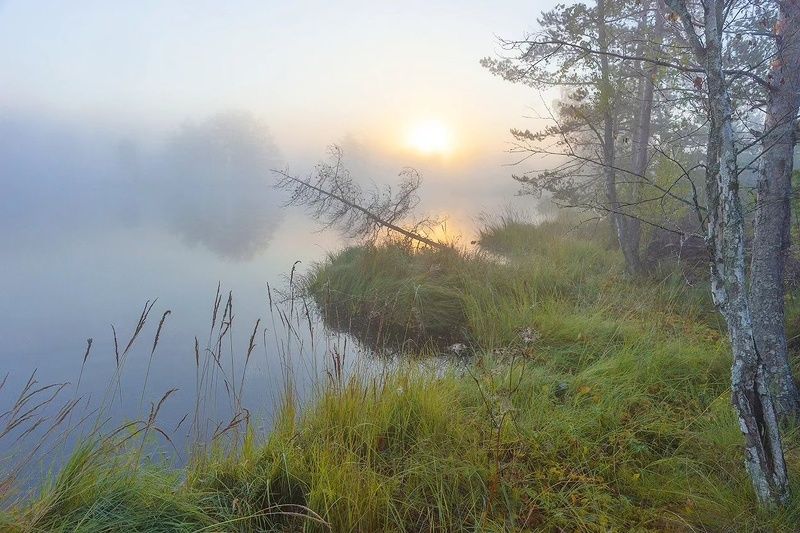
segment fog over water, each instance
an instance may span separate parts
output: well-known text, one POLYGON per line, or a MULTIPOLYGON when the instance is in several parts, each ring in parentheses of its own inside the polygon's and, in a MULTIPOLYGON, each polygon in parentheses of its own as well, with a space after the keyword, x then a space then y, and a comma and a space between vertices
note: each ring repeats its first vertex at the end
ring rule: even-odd
MULTIPOLYGON (((126 343, 147 300, 158 299, 147 324, 128 357, 121 378, 122 399, 112 407, 110 424, 146 417, 150 402, 156 403, 166 390, 177 388, 158 416, 165 427, 173 428, 194 406, 196 385, 194 339, 207 347, 215 288, 233 294, 235 322, 227 352, 233 354, 239 374, 255 320, 261 319, 256 351, 248 367, 244 398, 259 427, 266 427, 282 395, 287 358, 300 391, 323 375, 330 345, 343 352, 344 339, 336 337, 323 343, 324 329, 315 325, 316 346, 302 329, 304 345, 287 344, 287 329, 271 315, 267 286, 284 291, 295 262, 298 274, 346 243, 333 231, 323 231, 300 210, 285 208, 282 193, 274 189, 270 168, 299 167, 286 162, 264 122, 245 112, 224 112, 180 125, 156 143, 128 134, 10 115, 0 118, 0 188, 0 261, 0 368, 8 377, 2 400, 10 405, 34 370, 40 384, 69 381, 68 398, 78 377, 88 337, 94 340, 79 390, 88 411, 100 401, 116 371, 113 325, 120 345, 126 343), (144 391, 142 387, 159 318, 169 309, 144 391)), ((432 165, 431 178, 427 174, 420 214, 448 215, 448 236, 467 244, 474 236, 474 218, 483 209, 506 204, 510 199, 484 194, 478 179, 473 188, 454 187, 447 169, 432 165)), ((375 154, 350 136, 340 141, 355 176, 370 176, 363 183, 395 181, 401 162, 375 154)), ((216 401, 221 406, 208 416, 222 422, 229 413, 221 386, 216 401)), ((350 344, 348 365, 365 355, 350 344)), ((171 435, 178 446, 185 445, 186 433, 171 435)), ((499 175, 507 171, 497 164, 493 170, 499 175)), ((489 162, 476 172, 492 171, 489 162)))
MULTIPOLYGON (((496 212, 510 204, 529 210, 537 207, 531 198, 515 198, 507 132, 527 111, 532 97, 526 88, 510 86, 482 71, 477 60, 495 51, 494 33, 521 31, 519 12, 533 13, 542 8, 521 2, 498 11, 491 2, 396 5, 350 1, 349 11, 320 2, 280 3, 243 2, 236 7, 187 2, 120 5, 96 2, 60 3, 0 1, 0 377, 9 376, 0 392, 1 410, 14 398, 35 369, 40 383, 76 382, 88 337, 94 340, 81 385, 81 397, 101 397, 116 369, 113 324, 121 343, 132 333, 144 303, 158 298, 146 327, 132 351, 123 376, 123 397, 113 412, 118 420, 137 418, 169 388, 178 388, 163 410, 167 425, 175 423, 194 406, 195 368, 194 339, 207 340, 216 288, 232 293, 235 306, 233 352, 242 357, 256 319, 262 319, 257 351, 248 369, 247 397, 265 425, 281 393, 281 374, 287 349, 285 328, 272 325, 266 285, 283 289, 295 262, 300 273, 346 243, 333 231, 322 231, 300 210, 283 208, 286 198, 273 188, 272 168, 308 174, 330 144, 339 144, 352 174, 365 184, 394 183, 404 166, 418 168, 424 179, 418 215, 447 216, 447 236, 468 245, 475 235, 475 221, 480 212, 496 212), (448 124, 455 136, 453 153, 429 155, 409 151, 402 140, 409 123, 429 116, 448 124), (142 407, 139 396, 159 318, 170 309, 159 340, 142 407), (417 34, 404 48, 389 45, 384 33, 417 34), (458 38, 469 43, 456 54, 458 38), (492 114, 482 103, 496 100, 492 114), (471 11, 470 17, 458 17, 461 8, 471 11)), ((305 357, 313 351, 325 358, 325 344, 288 347, 307 377, 316 372, 305 357)))

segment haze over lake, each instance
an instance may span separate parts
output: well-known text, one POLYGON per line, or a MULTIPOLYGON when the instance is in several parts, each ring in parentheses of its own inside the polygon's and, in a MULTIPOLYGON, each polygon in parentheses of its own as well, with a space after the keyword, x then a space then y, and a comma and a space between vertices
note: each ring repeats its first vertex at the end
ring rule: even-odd
POLYGON ((113 325, 121 343, 131 335, 145 302, 159 299, 124 369, 122 399, 113 412, 117 420, 137 418, 170 387, 179 389, 164 406, 164 419, 176 422, 194 406, 194 339, 207 340, 215 290, 232 291, 236 317, 232 349, 241 359, 256 320, 262 318, 258 351, 247 370, 251 405, 263 410, 265 424, 281 392, 281 328, 270 324, 267 286, 284 289, 295 262, 298 274, 345 243, 335 232, 322 230, 300 210, 283 208, 287 198, 273 188, 272 168, 308 174, 333 143, 342 148, 348 168, 361 184, 394 184, 404 167, 415 167, 424 178, 419 215, 447 217, 439 235, 469 244, 479 212, 513 204, 527 209, 536 204, 529 198, 513 200, 507 127, 528 112, 532 95, 523 87, 511 87, 485 74, 477 60, 496 47, 494 33, 518 27, 519 11, 536 11, 520 1, 498 10, 491 2, 424 4, 242 2, 234 8, 218 3, 60 3, 0 2, 0 295, 0 370, 9 377, 3 393, 12 399, 35 371, 39 383, 76 382, 88 337, 94 340, 80 388, 89 403, 102 395, 116 370, 113 325), (168 309, 144 395, 139 397, 158 320, 168 309), (399 47, 388 36, 412 32, 417 36, 409 47, 399 47), (489 113, 483 104, 488 98, 498 102, 489 113), (454 63, 453 48, 463 49, 454 63))

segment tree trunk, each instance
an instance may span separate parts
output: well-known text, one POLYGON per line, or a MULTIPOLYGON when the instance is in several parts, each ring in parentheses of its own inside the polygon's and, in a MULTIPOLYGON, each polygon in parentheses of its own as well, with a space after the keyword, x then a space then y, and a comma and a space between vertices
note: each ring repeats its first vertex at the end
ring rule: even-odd
POLYGON ((757 496, 761 504, 780 505, 788 501, 788 482, 777 415, 767 386, 764 368, 754 341, 752 319, 746 288, 746 264, 744 250, 744 223, 739 195, 737 157, 732 124, 732 106, 723 70, 722 45, 725 0, 708 0, 703 4, 705 44, 701 43, 694 29, 694 23, 684 0, 666 0, 682 21, 685 33, 699 61, 706 66, 707 94, 711 126, 708 141, 706 180, 708 203, 708 242, 711 253, 711 284, 713 300, 726 322, 733 354, 732 377, 732 400, 745 441, 745 463, 757 496))
POLYGON ((746 267, 744 248, 744 222, 739 195, 737 157, 732 124, 732 107, 723 72, 722 47, 723 13, 724 0, 716 0, 705 5, 706 65, 708 96, 711 118, 711 130, 707 166, 707 183, 709 203, 709 220, 708 237, 712 250, 711 281, 713 298, 726 322, 733 352, 732 380, 732 399, 745 440, 745 462, 759 501, 766 504, 784 504, 788 497, 787 475, 777 417, 766 382, 764 368, 754 341, 753 327, 745 283, 746 267))
MULTIPOLYGON (((639 68, 641 72, 637 93, 639 101, 639 108, 636 115, 635 126, 632 138, 631 159, 631 174, 638 179, 635 189, 635 201, 641 200, 642 188, 648 164, 648 149, 651 132, 651 123, 654 98, 654 91, 655 77, 659 67, 654 63, 649 63, 645 65, 640 62, 639 68)), ((627 240, 630 244, 630 248, 636 252, 636 264, 637 270, 642 268, 639 259, 639 250, 641 238, 641 223, 638 217, 630 217, 626 219, 627 227, 627 240)), ((660 44, 664 30, 663 7, 663 0, 656 0, 656 11, 653 35, 653 41, 656 45, 660 44)), ((649 2, 642 4, 643 14, 640 26, 640 35, 644 35, 644 30, 647 26, 647 20, 649 12, 649 2)), ((643 45, 642 50, 637 55, 644 57, 651 55, 643 45)))
POLYGON ((616 184, 615 159, 614 121, 613 96, 613 87, 610 80, 610 68, 608 54, 608 40, 605 17, 605 0, 597 0, 598 45, 600 50, 601 78, 599 90, 600 106, 603 118, 603 131, 602 154, 603 172, 606 196, 612 223, 619 244, 624 257, 627 270, 634 274, 640 272, 639 247, 639 241, 633 242, 629 233, 629 219, 622 211, 616 184))
POLYGON ((764 132, 758 182, 758 196, 751 266, 752 279, 750 296, 755 341, 764 364, 765 377, 779 416, 798 418, 800 414, 800 395, 789 365, 785 324, 784 299, 784 269, 786 256, 789 252, 791 227, 791 182, 793 170, 793 151, 795 144, 795 123, 800 101, 800 32, 800 1, 784 0, 779 2, 779 19, 775 29, 777 54, 770 71, 764 132))

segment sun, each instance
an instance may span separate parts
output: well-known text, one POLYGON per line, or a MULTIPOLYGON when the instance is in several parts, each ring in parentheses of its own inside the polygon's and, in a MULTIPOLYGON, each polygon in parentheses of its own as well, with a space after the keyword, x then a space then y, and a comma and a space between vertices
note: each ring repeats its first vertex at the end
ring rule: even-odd
POLYGON ((447 126, 441 121, 434 119, 430 119, 415 123, 408 130, 406 140, 409 147, 424 155, 447 155, 453 149, 453 140, 451 132, 447 126))

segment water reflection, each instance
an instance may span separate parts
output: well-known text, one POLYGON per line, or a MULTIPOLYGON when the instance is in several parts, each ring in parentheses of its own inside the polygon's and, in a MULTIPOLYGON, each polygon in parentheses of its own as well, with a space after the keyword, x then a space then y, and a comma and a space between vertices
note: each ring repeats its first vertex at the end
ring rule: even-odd
MULTIPOLYGON (((37 320, 34 324, 51 343, 47 348, 7 336, 7 327, 0 329, 7 342, 1 352, 0 405, 0 485, 12 474, 20 475, 22 488, 62 462, 82 439, 92 435, 132 438, 153 454, 162 454, 171 464, 182 465, 192 447, 240 441, 248 425, 261 435, 268 432, 277 411, 288 396, 302 407, 331 375, 345 376, 375 369, 360 347, 341 335, 331 335, 322 329, 312 308, 296 297, 292 303, 284 301, 264 284, 262 291, 237 294, 222 287, 212 299, 213 292, 170 305, 167 299, 146 302, 140 312, 130 308, 126 321, 118 321, 120 309, 107 306, 101 310, 112 323, 103 326, 90 313, 80 317, 80 331, 95 334, 78 349, 80 333, 52 330, 37 320), (30 357, 18 360, 12 348, 19 345, 31 351, 30 357)), ((129 294, 119 294, 120 300, 130 300, 129 294)))
MULTIPOLYGON (((23 424, 0 439, 0 471, 22 459, 68 402, 79 402, 60 428, 85 419, 90 431, 104 405, 103 427, 108 431, 125 421, 147 419, 151 404, 157 406, 168 390, 177 389, 165 399, 157 416, 158 427, 169 435, 183 460, 192 432, 213 437, 218 424, 228 425, 236 415, 235 402, 247 407, 259 427, 268 427, 290 376, 298 397, 307 397, 318 377, 323 376, 329 340, 310 341, 310 330, 286 340, 285 324, 272 320, 266 283, 280 286, 296 260, 308 266, 340 243, 331 233, 314 233, 315 226, 301 215, 285 217, 267 169, 279 164, 279 154, 264 124, 246 114, 224 114, 190 124, 160 138, 149 139, 132 131, 35 119, 5 113, 0 119, 0 379, 0 413, 16 403, 32 375, 34 389, 53 383, 67 384, 54 401, 46 404, 27 421, 36 425, 40 416, 48 418, 19 441, 15 440, 31 426, 23 424), (209 334, 213 292, 219 281, 232 295, 234 309, 228 313, 223 355, 213 341, 220 328, 209 334), (218 381, 198 383, 195 337, 198 341, 201 364, 214 348, 218 381), (143 301, 157 299, 149 318, 121 364, 117 365, 135 329, 143 301), (202 406, 202 433, 192 424, 198 388, 203 386, 208 403, 202 406), (87 338, 93 338, 92 348, 82 369, 87 338), (154 350, 160 318, 169 310, 154 350), (259 319, 253 351, 249 340, 259 319)), ((30 467, 43 472, 51 466, 49 460, 70 449, 78 434, 53 433, 30 467)), ((170 444, 158 441, 157 448, 172 451, 170 444)))
POLYGON ((66 240, 84 239, 87 232, 144 226, 176 234, 186 245, 200 245, 221 257, 231 260, 249 260, 267 247, 283 217, 280 197, 273 189, 270 169, 281 165, 279 152, 263 122, 246 113, 223 113, 199 122, 185 125, 159 146, 123 132, 108 133, 102 129, 7 114, 0 118, 0 243, 7 247, 62 243, 66 240))
POLYGON ((280 166, 278 151, 271 138, 265 125, 247 114, 231 113, 216 116, 198 124, 186 125, 168 144, 163 153, 153 193, 163 206, 168 226, 190 244, 199 243, 218 255, 232 259, 249 259, 266 247, 282 217, 279 202, 271 185, 271 169, 280 166))

